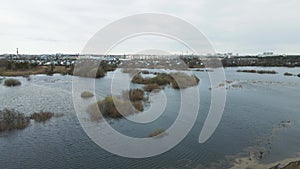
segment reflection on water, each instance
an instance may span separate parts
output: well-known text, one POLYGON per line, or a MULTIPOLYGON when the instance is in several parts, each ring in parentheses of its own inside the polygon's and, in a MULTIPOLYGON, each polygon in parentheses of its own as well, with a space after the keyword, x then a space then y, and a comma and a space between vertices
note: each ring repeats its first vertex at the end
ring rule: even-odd
MULTIPOLYGON (((14 88, 0 87, 0 109, 7 108, 13 108, 26 114, 41 111, 50 111, 56 113, 65 113, 64 117, 52 119, 45 123, 32 123, 29 127, 23 130, 0 134, 1 168, 114 168, 160 168, 164 167, 189 168, 204 166, 215 166, 227 168, 232 158, 241 157, 252 157, 258 159, 262 163, 269 163, 287 158, 298 157, 300 150, 300 111, 299 99, 300 95, 300 78, 296 77, 283 76, 283 72, 300 73, 300 68, 266 68, 274 70, 280 73, 274 75, 243 73, 236 72, 237 68, 225 68, 227 80, 242 86, 238 88, 228 88, 227 95, 227 102, 222 120, 214 135, 204 144, 198 144, 198 138, 210 105, 210 85, 207 73, 197 71, 193 72, 201 79, 199 86, 200 96, 200 109, 197 121, 190 133, 180 144, 168 152, 155 157, 143 159, 129 159, 110 154, 94 144, 84 132, 77 119, 72 101, 72 77, 59 75, 49 76, 32 76, 30 82, 21 77, 22 85, 14 88), (260 158, 260 151, 263 153, 260 158)), ((167 86, 164 90, 167 101, 164 113, 153 122, 141 125, 124 119, 110 121, 112 127, 129 136, 146 137, 153 131, 159 128, 167 129, 176 119, 180 105, 180 92, 167 86)), ((95 80, 97 98, 101 99, 111 93, 110 86, 114 72, 110 72, 105 78, 95 80)), ((140 85, 132 84, 131 87, 141 87, 140 85)), ((129 77, 124 74, 123 81, 129 77)))

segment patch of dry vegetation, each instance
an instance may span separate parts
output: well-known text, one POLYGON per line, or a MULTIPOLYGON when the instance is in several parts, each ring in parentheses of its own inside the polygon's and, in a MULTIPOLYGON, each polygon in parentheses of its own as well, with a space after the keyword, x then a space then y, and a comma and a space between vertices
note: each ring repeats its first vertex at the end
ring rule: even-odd
POLYGON ((141 70, 132 68, 123 68, 122 71, 124 73, 130 74, 130 76, 136 75, 137 74, 141 72, 141 70))
POLYGON ((81 93, 81 97, 84 98, 89 98, 94 96, 94 94, 93 93, 88 91, 85 91, 81 93))
POLYGON ((142 84, 155 84, 153 83, 160 85, 167 85, 171 83, 173 79, 172 78, 169 74, 165 73, 157 73, 155 77, 149 78, 145 78, 143 77, 139 74, 135 76, 132 80, 133 83, 142 84))
POLYGON ((0 110, 0 132, 7 131, 9 131, 19 129, 23 129, 29 126, 30 122, 30 119, 32 119, 37 122, 45 122, 52 118, 53 117, 61 117, 65 114, 55 114, 51 112, 44 112, 34 113, 29 116, 28 116, 13 109, 2 109, 4 110, 0 110))
POLYGON ((144 91, 140 89, 132 89, 128 91, 124 91, 121 96, 108 96, 104 99, 95 103, 91 105, 87 108, 87 112, 88 112, 92 121, 98 121, 102 119, 103 117, 108 118, 123 118, 123 116, 127 116, 135 113, 142 112, 144 109, 143 105, 142 100, 144 100, 144 91))
POLYGON ((237 70, 237 72, 251 73, 266 74, 277 74, 277 72, 273 70, 237 70))
POLYGON ((100 78, 105 76, 107 71, 114 71, 117 67, 117 65, 111 65, 104 61, 98 62, 100 61, 92 60, 82 60, 76 64, 76 68, 73 73, 73 75, 77 76, 95 78, 100 78))
POLYGON ((255 70, 237 70, 237 72, 241 72, 250 73, 257 73, 257 71, 255 70))
POLYGON ((35 113, 31 114, 30 119, 32 119, 36 121, 37 122, 44 122, 50 119, 54 116, 54 113, 50 112, 38 112, 40 113, 35 113))
POLYGON ((27 127, 29 125, 30 121, 29 117, 26 117, 24 114, 12 109, 3 109, 5 110, 0 110, 0 132, 12 130, 19 129, 23 129, 27 127))
POLYGON ((143 89, 147 92, 157 91, 161 89, 161 88, 158 84, 154 83, 152 84, 148 84, 143 87, 143 89))
POLYGON ((149 137, 159 137, 165 135, 166 133, 164 129, 158 129, 154 131, 147 136, 149 137))
POLYGON ((277 74, 277 72, 273 70, 258 70, 257 73, 262 74, 277 74))
POLYGON ((132 90, 127 90, 122 92, 123 99, 124 98, 129 99, 131 101, 139 101, 144 99, 144 91, 140 89, 130 89, 132 90))
POLYGON ((57 73, 65 75, 66 74, 73 74, 72 71, 73 71, 72 67, 60 66, 34 66, 36 67, 32 67, 24 69, 10 69, 0 68, 0 75, 3 76, 26 76, 40 74, 44 74, 51 75, 57 73))
POLYGON ((170 74, 174 79, 171 84, 174 89, 182 89, 187 88, 192 86, 196 86, 199 82, 200 81, 199 78, 198 78, 194 75, 190 76, 184 73, 178 72, 176 73, 172 73, 170 74))
POLYGON ((288 72, 285 72, 284 75, 287 76, 293 76, 293 74, 288 72))
POLYGON ((7 79, 4 81, 4 85, 8 87, 19 86, 21 85, 21 82, 19 80, 10 78, 11 79, 7 79))
POLYGON ((186 74, 186 73, 181 72, 178 72, 174 73, 169 73, 171 74, 163 73, 157 73, 155 77, 149 78, 145 78, 143 77, 139 74, 135 76, 132 80, 133 83, 149 85, 150 84, 155 84, 160 86, 163 85, 167 85, 171 84, 173 88, 177 89, 181 89, 193 86, 196 86, 199 82, 199 78, 193 75, 191 76, 186 74))

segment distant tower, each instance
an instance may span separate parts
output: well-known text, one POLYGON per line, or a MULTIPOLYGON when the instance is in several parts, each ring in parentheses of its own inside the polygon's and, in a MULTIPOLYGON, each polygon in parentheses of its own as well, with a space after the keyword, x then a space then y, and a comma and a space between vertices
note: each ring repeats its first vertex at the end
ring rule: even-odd
POLYGON ((16 50, 17 55, 19 55, 19 52, 17 47, 16 50))

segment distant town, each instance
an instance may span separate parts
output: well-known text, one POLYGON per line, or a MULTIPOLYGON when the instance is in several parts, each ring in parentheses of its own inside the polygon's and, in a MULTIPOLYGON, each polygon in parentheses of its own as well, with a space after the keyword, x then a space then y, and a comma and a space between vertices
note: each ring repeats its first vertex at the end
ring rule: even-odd
POLYGON ((74 65, 79 58, 91 59, 98 60, 105 60, 109 64, 117 64, 128 61, 133 60, 147 60, 151 61, 156 60, 169 60, 181 58, 190 68, 204 67, 203 61, 206 60, 212 59, 212 58, 221 60, 224 67, 247 66, 275 66, 296 67, 300 67, 300 55, 276 54, 272 52, 265 52, 261 54, 253 55, 242 55, 230 53, 221 54, 221 53, 202 55, 187 54, 185 55, 162 55, 140 54, 134 54, 112 55, 91 55, 69 54, 43 54, 39 55, 19 54, 17 50, 17 54, 4 54, 0 55, 0 60, 5 60, 9 62, 22 63, 27 63, 39 66, 47 66, 51 65, 56 66, 69 66, 74 65))

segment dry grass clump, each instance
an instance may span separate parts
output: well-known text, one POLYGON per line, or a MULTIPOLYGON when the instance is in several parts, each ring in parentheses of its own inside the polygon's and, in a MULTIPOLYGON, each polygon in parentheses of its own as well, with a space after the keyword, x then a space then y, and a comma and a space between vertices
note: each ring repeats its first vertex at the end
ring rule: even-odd
POLYGON ((151 73, 147 70, 144 70, 140 73, 145 74, 149 74, 151 73))
POLYGON ((257 73, 262 74, 277 74, 277 72, 273 70, 269 71, 271 70, 258 70, 257 73))
POLYGON ((130 101, 139 101, 144 99, 144 91, 140 89, 131 89, 128 91, 129 90, 123 91, 122 96, 124 97, 122 98, 128 99, 128 97, 130 101))
POLYGON ((237 72, 253 73, 264 74, 277 74, 277 72, 273 70, 237 70, 237 72))
POLYGON ((171 74, 163 73, 157 73, 155 77, 149 78, 144 78, 139 74, 135 76, 132 80, 133 83, 141 84, 145 84, 147 85, 152 84, 162 85, 166 85, 171 84, 173 88, 177 89, 181 89, 186 88, 192 86, 194 86, 198 84, 199 80, 196 76, 193 75, 191 76, 185 73, 181 72, 178 72, 174 73, 169 73, 171 74))
POLYGON ((157 137, 162 136, 166 134, 166 131, 163 129, 158 129, 154 131, 147 136, 150 137, 157 137))
POLYGON ((122 71, 123 73, 127 73, 131 75, 133 75, 137 74, 141 72, 141 70, 132 68, 123 68, 122 71))
POLYGON ((151 84, 155 83, 159 85, 166 85, 171 83, 172 79, 172 78, 169 74, 163 73, 157 73, 155 77, 149 78, 144 78, 139 74, 135 76, 134 77, 132 80, 133 83, 142 84, 151 84))
POLYGON ((84 77, 97 78, 103 77, 107 74, 106 73, 101 67, 94 67, 97 66, 96 63, 82 63, 77 65, 75 71, 74 69, 73 75, 78 76, 84 77), (94 69, 91 69, 92 68, 94 69))
POLYGON ((92 97, 95 95, 93 93, 88 91, 85 91, 81 93, 81 97, 83 98, 87 98, 92 97))
POLYGON ((18 129, 23 129, 29 126, 30 122, 30 119, 32 119, 36 121, 37 122, 44 122, 52 118, 53 117, 61 117, 64 115, 62 114, 56 114, 49 112, 44 112, 34 113, 29 116, 24 115, 24 114, 14 110, 15 109, 2 109, 4 110, 0 110, 0 132, 13 130, 18 129))
POLYGON ((107 118, 123 118, 123 116, 127 116, 135 113, 142 112, 144 109, 143 105, 142 100, 144 100, 144 91, 140 89, 132 89, 128 91, 124 91, 121 96, 108 96, 104 99, 95 103, 91 105, 87 108, 87 112, 88 112, 92 121, 98 121, 104 117, 107 118))
POLYGON ((17 129, 23 129, 27 127, 29 125, 30 121, 29 117, 27 117, 22 113, 18 113, 20 112, 13 110, 15 109, 3 109, 5 110, 0 110, 0 132, 5 131, 17 129))
POLYGON ((187 88, 192 86, 196 86, 199 82, 200 81, 199 78, 198 78, 194 75, 190 76, 185 73, 179 72, 175 73, 171 73, 170 75, 175 79, 172 82, 172 87, 176 89, 182 89, 187 88))
POLYGON ((293 76, 293 74, 288 72, 285 72, 284 75, 287 76, 293 76))
POLYGON ((59 73, 64 75, 67 74, 71 74, 72 76, 73 71, 73 69, 72 71, 73 66, 54 66, 48 65, 50 66, 29 66, 28 68, 24 68, 20 69, 21 68, 15 68, 17 69, 11 68, 7 69, 7 68, 0 67, 0 76, 25 76, 39 74, 43 74, 52 75, 56 73, 59 73))
POLYGON ((37 122, 44 122, 50 119, 54 116, 54 113, 50 112, 38 112, 40 113, 35 113, 31 114, 30 119, 32 119, 36 121, 37 122))
POLYGON ((250 73, 257 73, 257 71, 255 70, 237 70, 237 72, 241 72, 250 73))
POLYGON ((82 60, 76 64, 76 68, 73 72, 73 75, 77 76, 95 78, 100 78, 105 76, 107 71, 113 71, 116 69, 117 65, 111 65, 104 61, 98 62, 100 61, 92 60, 82 60))
POLYGON ((16 79, 10 78, 11 79, 7 79, 4 81, 4 85, 8 87, 19 86, 21 85, 21 82, 20 81, 16 79))
POLYGON ((161 88, 158 84, 154 83, 152 84, 148 84, 143 87, 144 90, 148 92, 151 92, 155 90, 160 90, 161 88))

